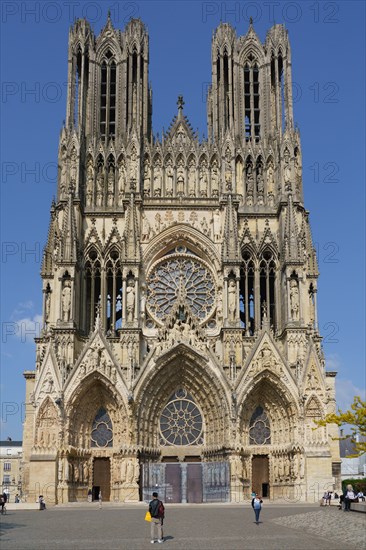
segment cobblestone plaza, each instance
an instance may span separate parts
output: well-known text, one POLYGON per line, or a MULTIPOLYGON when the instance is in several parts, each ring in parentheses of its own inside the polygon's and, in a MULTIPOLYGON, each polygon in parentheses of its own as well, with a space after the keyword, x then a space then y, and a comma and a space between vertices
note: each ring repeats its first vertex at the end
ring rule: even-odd
MULTIPOLYGON (((365 548, 366 515, 355 512, 349 514, 339 511, 337 507, 321 508, 317 505, 293 504, 273 504, 264 502, 260 525, 254 524, 254 515, 249 503, 238 505, 173 505, 167 507, 164 531, 165 544, 167 548, 178 549, 233 550, 242 548, 277 550, 302 550, 331 548, 335 550, 347 548, 349 550, 365 548)), ((61 550, 90 550, 103 548, 107 550, 136 550, 150 547, 150 525, 143 520, 146 507, 143 503, 127 506, 104 504, 100 510, 96 502, 87 506, 73 505, 51 508, 42 513, 38 511, 8 511, 7 515, 1 518, 1 547, 8 550, 42 550, 51 548, 61 550)))

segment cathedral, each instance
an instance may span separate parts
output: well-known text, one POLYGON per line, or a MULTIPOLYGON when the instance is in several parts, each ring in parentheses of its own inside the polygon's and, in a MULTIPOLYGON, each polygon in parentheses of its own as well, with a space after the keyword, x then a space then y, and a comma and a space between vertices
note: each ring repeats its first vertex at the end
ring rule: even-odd
POLYGON ((271 499, 315 502, 325 491, 340 488, 340 463, 336 425, 316 428, 315 421, 335 411, 335 372, 326 371, 317 319, 317 261, 303 199, 301 143, 293 118, 291 53, 287 30, 280 24, 270 28, 262 44, 251 23, 245 36, 238 36, 231 24, 221 23, 212 37, 212 82, 207 95, 208 132, 202 141, 194 131, 185 112, 183 96, 178 96, 176 116, 158 139, 152 132, 152 91, 149 84, 149 36, 141 19, 131 19, 123 30, 115 29, 109 17, 98 37, 85 19, 76 21, 69 32, 67 112, 59 143, 57 195, 51 206, 49 229, 42 262, 43 326, 36 343, 35 371, 26 371, 26 413, 23 442, 24 460, 23 480, 25 497, 30 500, 43 493, 48 503, 84 502, 102 493, 103 500, 115 502, 146 500, 155 489, 165 502, 241 502, 254 490, 271 499))

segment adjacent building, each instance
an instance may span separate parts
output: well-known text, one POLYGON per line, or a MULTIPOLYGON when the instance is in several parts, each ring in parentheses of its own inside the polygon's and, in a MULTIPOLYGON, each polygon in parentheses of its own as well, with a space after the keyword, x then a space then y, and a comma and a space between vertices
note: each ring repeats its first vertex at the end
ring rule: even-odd
POLYGON ((14 502, 14 498, 16 494, 21 495, 22 491, 22 441, 12 441, 10 438, 5 441, 0 441, 0 471, 1 475, 0 479, 1 485, 1 493, 5 492, 7 494, 10 501, 14 502))

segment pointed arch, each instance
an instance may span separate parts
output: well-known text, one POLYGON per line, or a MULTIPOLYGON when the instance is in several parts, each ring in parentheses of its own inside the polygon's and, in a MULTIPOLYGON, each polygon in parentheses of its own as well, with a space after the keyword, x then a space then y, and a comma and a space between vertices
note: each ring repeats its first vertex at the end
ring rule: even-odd
POLYGON ((60 416, 55 404, 51 398, 47 396, 42 403, 39 408, 36 420, 35 446, 46 448, 56 447, 58 439, 58 435, 60 422, 60 416))

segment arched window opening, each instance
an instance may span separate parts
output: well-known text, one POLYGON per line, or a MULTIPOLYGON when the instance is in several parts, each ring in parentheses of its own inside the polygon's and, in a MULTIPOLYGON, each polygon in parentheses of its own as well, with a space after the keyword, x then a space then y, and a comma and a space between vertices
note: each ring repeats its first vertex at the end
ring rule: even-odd
POLYGON ((116 65, 112 53, 108 50, 101 65, 100 94, 100 133, 103 138, 110 137, 115 137, 116 107, 116 65))
POLYGON ((106 288, 106 304, 107 324, 106 322, 107 335, 114 336, 116 330, 122 327, 122 272, 118 250, 112 249, 109 255, 109 258, 106 264, 106 277, 107 281, 106 288))
POLYGON ((85 265, 86 300, 86 331, 89 332, 93 330, 95 322, 98 303, 100 306, 101 292, 101 264, 96 250, 93 248, 89 251, 85 265))
POLYGON ((284 132, 286 122, 285 103, 285 84, 284 71, 282 55, 280 54, 278 58, 278 70, 279 88, 281 108, 281 121, 282 129, 284 132))
POLYGON ((254 61, 254 57, 250 54, 248 57, 248 61, 244 67, 244 125, 245 137, 247 141, 253 138, 258 141, 260 137, 260 92, 259 69, 258 64, 254 61))
POLYGON ((255 331, 254 297, 254 291, 255 287, 254 280, 255 273, 253 260, 251 255, 248 251, 244 251, 243 256, 243 263, 241 268, 241 272, 239 289, 240 295, 239 294, 240 302, 240 317, 241 325, 245 330, 245 336, 253 336, 255 331))
POLYGON ((93 422, 91 433, 91 447, 104 448, 113 446, 113 428, 111 420, 109 415, 105 408, 101 407, 98 411, 93 422))
POLYGON ((252 445, 265 445, 271 443, 271 434, 270 423, 267 414, 261 406, 257 406, 252 416, 250 421, 249 436, 249 443, 252 445))
POLYGON ((223 59, 224 83, 224 106, 225 128, 229 128, 230 122, 230 110, 229 87, 229 69, 228 54, 225 48, 223 59))
POLYGON ((203 418, 202 414, 197 406, 193 397, 184 389, 180 388, 171 396, 161 414, 159 426, 160 428, 160 444, 166 446, 177 446, 200 445, 204 444, 203 418))
POLYGON ((275 280, 276 268, 272 253, 268 250, 263 252, 260 264, 260 301, 261 319, 262 321, 265 314, 269 320, 271 326, 275 329, 275 280))
POLYGON ((74 103, 74 124, 75 128, 78 128, 80 124, 80 117, 81 95, 81 85, 82 63, 82 56, 80 46, 76 58, 75 76, 74 103))

